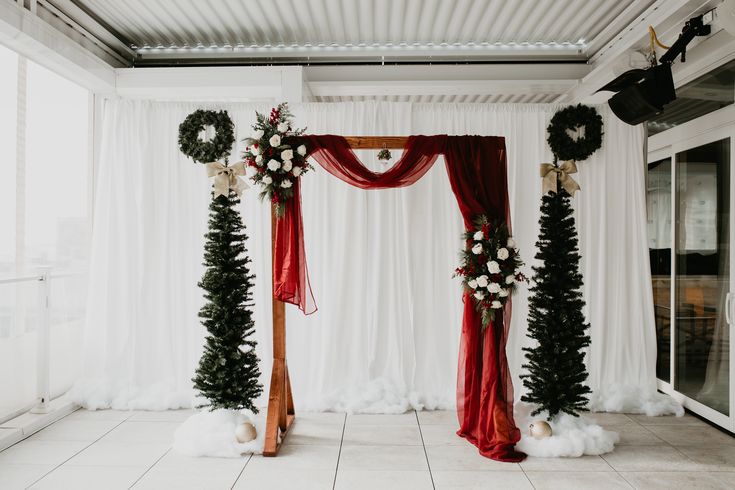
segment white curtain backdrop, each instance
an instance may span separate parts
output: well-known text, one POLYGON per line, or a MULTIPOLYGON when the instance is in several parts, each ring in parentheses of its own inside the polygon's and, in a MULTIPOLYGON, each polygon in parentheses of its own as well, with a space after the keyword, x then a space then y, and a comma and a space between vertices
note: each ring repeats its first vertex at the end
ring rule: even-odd
MULTIPOLYGON (((441 158, 430 172, 411 188, 367 192, 347 185, 318 168, 303 179, 304 222, 307 258, 319 311, 308 317, 287 306, 288 364, 298 409, 402 412, 409 408, 453 408, 461 309, 459 280, 450 278, 458 260, 462 222, 441 158)), ((187 114, 200 107, 228 109, 235 122, 238 140, 249 135, 255 110, 269 111, 269 104, 202 104, 116 100, 106 104, 96 204, 84 371, 72 394, 86 407, 165 409, 192 405, 191 381, 205 335, 196 315, 202 301, 198 283, 210 188, 202 166, 186 159, 177 149, 177 127, 187 114)), ((655 393, 655 337, 646 234, 645 179, 642 129, 621 124, 604 106, 599 108, 605 120, 604 147, 581 165, 576 177, 583 189, 575 201, 592 346, 587 355, 594 409, 656 413, 674 409, 671 400, 655 393)), ((349 135, 454 134, 500 135, 507 139, 513 229, 530 277, 538 226, 540 197, 539 163, 552 158, 545 142, 545 128, 557 107, 544 105, 361 103, 299 104, 293 107, 298 127, 307 126, 309 132, 349 135)), ((240 206, 249 236, 248 247, 256 280, 256 323, 265 392, 260 404, 265 404, 270 371, 270 228, 268 207, 250 189, 240 206)), ((515 299, 508 351, 517 399, 523 391, 518 377, 523 359, 521 347, 530 343, 526 336, 527 294, 523 287, 515 299)), ((357 152, 362 161, 373 170, 386 169, 373 152, 357 152)))

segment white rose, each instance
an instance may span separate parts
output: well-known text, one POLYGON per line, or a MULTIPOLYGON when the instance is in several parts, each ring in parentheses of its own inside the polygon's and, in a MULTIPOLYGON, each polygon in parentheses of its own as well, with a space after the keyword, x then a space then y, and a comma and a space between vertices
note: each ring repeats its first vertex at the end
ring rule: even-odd
POLYGON ((467 281, 468 286, 473 289, 477 289, 477 287, 478 285, 476 280, 474 279, 469 279, 471 280, 467 281))
POLYGON ((245 171, 248 178, 251 178, 258 174, 258 170, 254 167, 250 166, 248 166, 245 171))
POLYGON ((501 291, 501 287, 499 283, 497 283, 493 282, 488 285, 487 288, 490 293, 498 293, 501 291))
POLYGON ((300 145, 297 149, 297 153, 302 156, 305 156, 306 154, 306 149, 305 145, 300 145))
POLYGON ((474 297, 479 300, 480 300, 484 299, 485 295, 486 294, 482 291, 477 291, 474 293, 474 297))
POLYGON ((289 188, 293 185, 292 184, 290 180, 285 180, 281 182, 281 187, 285 189, 289 188))
POLYGON ((302 172, 302 168, 297 166, 293 168, 292 173, 295 177, 298 177, 302 172))
POLYGON ((277 130, 279 133, 283 133, 287 132, 288 128, 288 124, 284 122, 277 124, 277 130))
POLYGON ((495 274, 500 273, 500 269, 499 264, 495 261, 488 261, 487 264, 488 271, 492 274, 495 274))
POLYGON ((484 235, 482 231, 478 231, 473 235, 473 239, 476 241, 480 241, 484 239, 484 235))
POLYGON ((478 243, 479 244, 474 245, 471 249, 474 254, 479 255, 481 252, 482 254, 482 245, 478 243))
POLYGON ((509 291, 507 289, 503 289, 497 294, 501 297, 507 297, 509 295, 509 291))
POLYGON ((272 183, 272 179, 271 177, 266 175, 262 179, 262 183, 267 184, 265 185, 269 185, 272 183))
POLYGON ((504 248, 500 248, 497 253, 497 256, 499 260, 505 260, 509 257, 509 253, 508 249, 504 248))
POLYGON ((260 155, 262 152, 259 146, 257 147, 254 146, 251 151, 253 155, 260 155))
POLYGON ((263 136, 264 135, 264 131, 262 130, 257 130, 252 133, 251 138, 254 140, 260 140, 263 136))
POLYGON ((263 157, 262 155, 257 155, 255 159, 255 160, 258 165, 262 165, 263 157))
POLYGON ((281 167, 281 163, 274 159, 269 160, 269 161, 267 165, 268 169, 275 172, 276 171, 281 167))
POLYGON ((274 134, 269 140, 269 143, 271 147, 276 147, 280 146, 281 142, 281 138, 278 134, 274 134))
POLYGON ((485 275, 481 275, 476 279, 478 286, 482 288, 486 288, 488 286, 489 280, 488 282, 488 277, 485 275))
POLYGON ((516 248, 516 243, 512 237, 509 237, 507 241, 507 247, 510 248, 516 248))
POLYGON ((291 160, 285 160, 282 167, 285 172, 289 172, 292 168, 292 164, 291 160))
POLYGON ((288 149, 281 152, 281 159, 285 161, 286 160, 291 160, 293 157, 293 151, 292 149, 288 149))
POLYGON ((510 276, 506 276, 505 283, 507 284, 511 284, 515 282, 515 279, 513 275, 508 275, 510 276))
POLYGON ((491 303, 491 308, 495 309, 499 309, 502 308, 502 305, 500 301, 496 300, 491 303))

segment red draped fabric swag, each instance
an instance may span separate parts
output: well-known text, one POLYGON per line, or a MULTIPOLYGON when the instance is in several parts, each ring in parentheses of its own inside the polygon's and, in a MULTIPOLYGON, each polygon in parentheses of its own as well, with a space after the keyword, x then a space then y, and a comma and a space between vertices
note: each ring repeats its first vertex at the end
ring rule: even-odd
MULTIPOLYGON (((403 155, 393 167, 382 173, 372 172, 361 163, 344 138, 336 135, 305 135, 300 137, 309 149, 310 155, 328 172, 346 182, 363 189, 382 189, 408 186, 420 179, 432 166, 441 153, 445 156, 447 172, 467 230, 473 226, 472 220, 479 215, 505 219, 510 229, 510 222, 505 145, 503 137, 463 136, 409 136, 403 155)), ((481 333, 481 319, 469 294, 464 293, 464 309, 459 357, 457 389, 457 409, 460 427, 457 433, 478 447, 481 454, 492 459, 509 462, 521 461, 526 455, 513 449, 521 436, 513 417, 513 390, 505 351, 512 304, 507 302, 502 321, 496 319, 481 333)), ((274 295, 282 301, 295 304, 307 315, 317 310, 310 286, 304 247, 299 183, 294 187, 294 196, 285 205, 285 216, 277 222, 274 254, 274 295)))

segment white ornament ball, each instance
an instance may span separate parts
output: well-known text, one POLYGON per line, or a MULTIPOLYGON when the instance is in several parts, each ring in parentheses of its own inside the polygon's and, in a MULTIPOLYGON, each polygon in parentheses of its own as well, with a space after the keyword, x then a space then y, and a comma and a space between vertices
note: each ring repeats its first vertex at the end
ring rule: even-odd
POLYGON ((552 434, 552 429, 548 422, 544 421, 535 421, 530 425, 529 430, 530 435, 536 439, 542 439, 550 437, 552 434))
POLYGON ((251 441, 256 438, 256 430, 252 423, 247 422, 238 425, 235 430, 235 437, 239 443, 246 443, 251 441))

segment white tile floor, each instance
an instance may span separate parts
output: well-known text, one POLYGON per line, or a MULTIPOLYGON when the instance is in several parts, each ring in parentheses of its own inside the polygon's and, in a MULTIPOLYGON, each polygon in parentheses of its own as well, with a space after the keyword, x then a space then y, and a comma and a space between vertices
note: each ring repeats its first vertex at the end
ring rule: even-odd
POLYGON ((418 489, 632 489, 735 489, 735 439, 691 416, 654 418, 616 414, 594 414, 600 423, 621 433, 621 443, 612 454, 569 459, 530 458, 519 464, 498 463, 479 456, 474 448, 455 435, 455 414, 447 412, 412 412, 402 415, 300 414, 278 458, 255 456, 235 459, 189 458, 171 451, 172 432, 191 411, 149 412, 88 411, 80 410, 0 453, 0 489, 239 489, 349 489, 409 490, 418 489))

